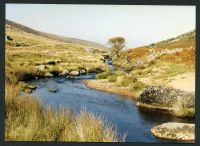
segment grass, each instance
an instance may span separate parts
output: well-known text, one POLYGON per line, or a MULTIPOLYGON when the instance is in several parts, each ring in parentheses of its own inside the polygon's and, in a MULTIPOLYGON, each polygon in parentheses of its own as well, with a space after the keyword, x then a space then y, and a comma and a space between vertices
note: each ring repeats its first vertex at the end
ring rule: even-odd
POLYGON ((115 84, 120 87, 126 87, 130 84, 136 82, 137 82, 137 78, 134 77, 129 75, 124 75, 122 76, 118 76, 115 84))
POLYGON ((116 82, 117 80, 117 75, 110 75, 112 76, 108 76, 107 80, 108 78, 108 82, 116 82))
POLYGON ((145 88, 145 84, 143 82, 137 81, 135 83, 131 83, 128 87, 130 91, 140 91, 144 89, 145 88))
POLYGON ((118 134, 111 124, 104 122, 102 118, 86 111, 87 110, 83 110, 77 115, 72 111, 66 108, 60 107, 58 111, 56 111, 50 106, 44 109, 41 103, 37 98, 31 98, 27 96, 19 96, 19 88, 12 85, 6 84, 6 103, 5 136, 5 140, 8 141, 69 141, 75 141, 82 142, 80 141, 95 142, 112 142, 125 141, 125 135, 118 134))
POLYGON ((73 44, 64 43, 46 38, 41 37, 23 32, 14 28, 12 30, 6 27, 6 34, 12 37, 14 41, 6 41, 6 57, 5 75, 6 85, 5 94, 6 92, 5 101, 6 106, 5 129, 5 140, 8 141, 75 141, 79 142, 83 141, 88 142, 121 142, 125 141, 125 135, 120 135, 112 125, 102 118, 85 110, 81 110, 79 114, 76 114, 71 110, 67 108, 61 107, 57 110, 53 109, 50 105, 48 108, 44 108, 40 101, 36 98, 33 98, 27 95, 21 96, 18 94, 22 90, 29 93, 27 85, 24 81, 38 77, 43 77, 45 73, 50 72, 56 74, 66 69, 70 71, 86 69, 89 72, 93 72, 97 70, 106 70, 107 68, 102 59, 101 52, 96 51, 96 53, 87 53, 84 46, 73 44), (46 68, 42 70, 38 70, 35 65, 46 64, 46 68))
MULTIPOLYGON (((16 28, 11 29, 6 27, 6 35, 10 36, 14 39, 11 41, 6 41, 6 48, 5 52, 6 56, 6 79, 12 81, 13 76, 17 79, 14 79, 16 83, 22 80, 26 80, 26 76, 37 76, 38 74, 43 75, 48 72, 51 72, 57 74, 61 72, 66 69, 70 71, 80 71, 80 69, 85 69, 89 72, 103 71, 107 69, 107 65, 104 64, 103 60, 103 56, 101 55, 101 51, 96 51, 96 53, 88 53, 85 49, 86 47, 81 45, 69 43, 65 43, 58 41, 23 32, 23 31, 19 30, 15 29, 16 28), (47 68, 39 72, 35 69, 35 65, 45 64, 47 68), (21 42, 23 44, 16 47, 15 44, 21 42)), ((101 48, 99 48, 93 48, 97 50, 101 48)))
POLYGON ((177 64, 173 63, 173 64, 171 63, 167 65, 169 66, 168 67, 165 72, 155 77, 157 79, 166 79, 170 77, 176 76, 177 75, 182 74, 191 70, 193 69, 189 67, 191 66, 186 66, 182 64, 177 64))
POLYGON ((96 79, 107 79, 108 76, 112 75, 112 72, 109 70, 106 71, 101 73, 100 73, 96 75, 96 79))

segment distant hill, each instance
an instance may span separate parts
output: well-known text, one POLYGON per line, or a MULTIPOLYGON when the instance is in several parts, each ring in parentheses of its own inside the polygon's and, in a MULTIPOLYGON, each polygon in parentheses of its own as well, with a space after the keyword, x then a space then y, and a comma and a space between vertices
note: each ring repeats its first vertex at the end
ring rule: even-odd
POLYGON ((193 31, 187 32, 176 37, 170 38, 159 42, 153 43, 146 47, 161 46, 166 45, 172 43, 180 42, 181 41, 185 41, 191 39, 193 39, 194 41, 196 33, 194 29, 193 31))
POLYGON ((107 47, 101 44, 96 42, 88 41, 80 39, 73 38, 61 36, 59 35, 46 33, 44 32, 38 31, 23 25, 9 20, 6 20, 6 24, 7 24, 23 31, 29 33, 44 37, 60 41, 69 43, 73 43, 78 44, 89 47, 100 48, 105 48, 107 47))
MULTIPOLYGON (((149 45, 129 49, 122 54, 125 56, 130 60, 136 64, 136 62, 148 62, 149 60, 153 60, 158 61, 158 60, 166 62, 176 63, 191 64, 195 65, 195 59, 196 37, 195 39, 196 31, 194 30, 180 35, 176 37, 171 38, 158 42, 153 43, 149 45)), ((118 60, 119 64, 115 63, 119 66, 122 66, 118 60)), ((122 61, 123 59, 123 57, 122 56, 122 61)))

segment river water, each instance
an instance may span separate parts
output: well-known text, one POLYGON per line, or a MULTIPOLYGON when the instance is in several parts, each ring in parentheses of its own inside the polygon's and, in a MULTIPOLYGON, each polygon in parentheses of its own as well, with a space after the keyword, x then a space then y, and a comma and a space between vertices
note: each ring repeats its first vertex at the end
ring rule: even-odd
POLYGON ((133 99, 114 94, 99 91, 87 88, 82 81, 88 79, 94 79, 96 74, 88 74, 79 76, 78 76, 73 79, 68 79, 65 77, 57 77, 41 79, 31 81, 27 82, 38 87, 37 89, 31 93, 31 96, 35 96, 39 97, 44 105, 51 105, 57 108, 61 105, 69 107, 78 112, 83 108, 96 114, 101 116, 105 119, 111 123, 117 128, 118 132, 127 134, 126 142, 171 142, 169 141, 160 140, 152 135, 150 129, 155 126, 162 123, 167 122, 185 122, 194 123, 194 120, 184 119, 173 117, 163 114, 141 111, 137 108, 136 103, 133 99), (49 92, 49 88, 56 87, 59 91, 55 93, 49 92))

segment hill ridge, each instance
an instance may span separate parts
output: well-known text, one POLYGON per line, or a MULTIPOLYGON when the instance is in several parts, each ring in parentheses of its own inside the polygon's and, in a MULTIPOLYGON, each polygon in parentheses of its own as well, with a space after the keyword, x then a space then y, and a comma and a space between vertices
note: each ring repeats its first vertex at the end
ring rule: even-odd
POLYGON ((88 40, 79 39, 70 37, 60 36, 62 35, 52 34, 36 30, 24 25, 10 20, 6 20, 6 24, 7 24, 23 31, 29 33, 44 37, 60 41, 68 43, 73 43, 78 44, 89 47, 100 48, 107 48, 107 47, 99 43, 91 41, 86 41, 88 40))

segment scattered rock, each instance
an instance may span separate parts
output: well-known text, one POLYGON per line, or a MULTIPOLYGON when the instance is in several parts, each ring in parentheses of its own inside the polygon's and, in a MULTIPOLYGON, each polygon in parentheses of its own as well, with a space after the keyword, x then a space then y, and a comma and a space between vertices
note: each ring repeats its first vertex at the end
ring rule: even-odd
POLYGON ((137 103, 137 105, 141 108, 152 110, 155 110, 164 111, 176 116, 181 117, 194 117, 195 113, 195 98, 194 93, 184 91, 172 88, 164 88, 160 86, 156 87, 157 86, 149 86, 143 91, 139 98, 139 100, 137 103))
POLYGON ((50 92, 56 93, 58 90, 58 88, 54 87, 50 87, 49 89, 49 93, 50 92))
POLYGON ((53 77, 53 74, 48 72, 48 73, 45 74, 45 77, 53 77))
POLYGON ((46 67, 46 65, 42 64, 35 67, 40 70, 44 70, 46 67))
POLYGON ((165 139, 175 140, 190 141, 194 141, 195 139, 195 124, 180 123, 170 122, 169 123, 165 123, 155 127, 151 129, 151 132, 157 137, 165 139))
POLYGON ((86 74, 88 72, 85 70, 80 70, 80 74, 86 74))
POLYGON ((10 37, 12 36, 5 36, 5 40, 8 41, 12 41, 14 39, 10 37))
POLYGON ((28 89, 35 90, 37 87, 33 85, 28 85, 26 88, 28 89))
POLYGON ((69 74, 69 71, 65 69, 64 71, 63 69, 63 72, 59 74, 59 75, 63 76, 69 74))
POLYGON ((71 71, 69 74, 72 76, 76 76, 80 75, 79 71, 71 71))
POLYGON ((64 79, 56 79, 55 81, 58 83, 62 83, 66 80, 64 79))
POLYGON ((70 80, 75 78, 71 76, 70 76, 69 76, 65 79, 69 79, 70 80))
POLYGON ((94 48, 90 47, 84 49, 89 53, 93 53, 94 48))
POLYGON ((57 62, 53 60, 50 60, 46 61, 46 64, 49 65, 55 65, 56 63, 57 62))

